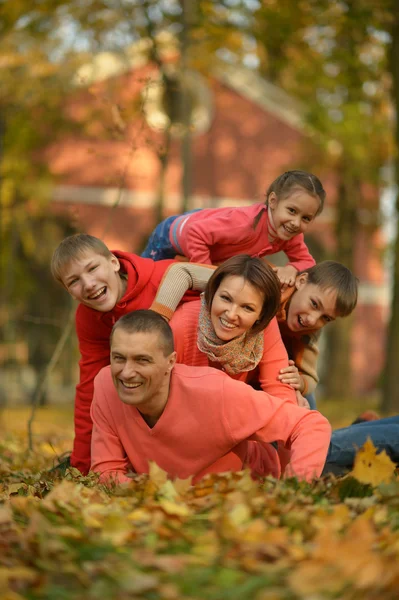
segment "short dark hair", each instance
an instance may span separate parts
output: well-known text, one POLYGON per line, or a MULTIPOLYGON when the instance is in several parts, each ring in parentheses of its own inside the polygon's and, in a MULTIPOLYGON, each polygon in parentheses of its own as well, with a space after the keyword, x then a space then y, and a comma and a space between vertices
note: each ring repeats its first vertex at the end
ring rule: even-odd
POLYGON ((106 258, 110 258, 113 256, 111 252, 102 240, 88 234, 80 233, 66 237, 58 246, 53 253, 51 263, 51 271, 54 279, 63 284, 62 278, 65 267, 73 260, 80 257, 85 252, 92 251, 106 258))
POLYGON ((208 309, 211 310, 212 303, 216 292, 225 277, 230 276, 239 276, 263 294, 264 299, 261 313, 259 318, 251 329, 251 333, 258 333, 267 327, 272 318, 277 314, 280 304, 281 293, 280 284, 276 274, 273 270, 271 266, 261 259, 243 254, 232 257, 226 261, 215 270, 208 282, 205 291, 205 299, 208 309))
POLYGON ((122 329, 129 333, 148 333, 153 332, 158 333, 164 356, 169 356, 174 350, 173 332, 169 325, 161 315, 151 310, 140 309, 123 315, 114 325, 110 337, 110 344, 111 346, 114 333, 117 329, 122 329))
POLYGON ((310 268, 303 271, 300 273, 308 273, 308 278, 307 283, 319 286, 322 290, 331 289, 336 290, 337 294, 336 305, 336 309, 338 316, 343 317, 350 315, 356 306, 358 297, 358 280, 348 268, 339 262, 328 260, 319 263, 310 268))
POLYGON ((316 216, 320 214, 323 210, 326 193, 321 182, 318 177, 309 172, 298 170, 292 170, 284 173, 275 179, 270 185, 266 193, 266 203, 267 205, 269 196, 273 191, 276 195, 278 200, 287 195, 293 188, 298 187, 302 188, 308 192, 311 195, 319 199, 320 203, 316 216))

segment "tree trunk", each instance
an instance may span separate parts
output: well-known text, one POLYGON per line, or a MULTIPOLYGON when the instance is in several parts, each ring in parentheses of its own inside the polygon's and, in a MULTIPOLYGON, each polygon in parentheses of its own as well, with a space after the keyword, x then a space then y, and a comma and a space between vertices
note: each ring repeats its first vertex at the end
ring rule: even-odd
MULTIPOLYGON (((385 412, 399 412, 399 389, 398 376, 399 354, 399 236, 397 229, 394 251, 393 284, 391 306, 391 312, 386 347, 386 355, 385 366, 383 376, 383 387, 382 410, 385 412)), ((393 0, 392 17, 394 21, 391 34, 392 38, 390 50, 389 65, 392 77, 392 99, 396 114, 395 139, 396 143, 395 172, 396 186, 398 190, 399 182, 399 0, 393 0)), ((397 193, 396 198, 396 214, 399 219, 399 197, 397 193)))
POLYGON ((183 128, 183 136, 181 142, 181 153, 182 175, 181 187, 182 195, 182 203, 181 212, 185 212, 190 209, 189 204, 191 193, 192 183, 191 154, 191 114, 192 110, 190 94, 185 78, 188 66, 189 36, 190 27, 193 23, 194 15, 194 4, 192 0, 181 0, 182 14, 182 27, 180 39, 181 41, 181 59, 182 81, 180 100, 180 108, 181 120, 183 128))
MULTIPOLYGON (((348 317, 344 319, 337 319, 328 329, 326 381, 326 395, 337 398, 350 396, 353 390, 350 358, 351 354, 350 347, 351 342, 352 318, 348 317)), ((336 259, 353 271, 355 239, 357 227, 357 220, 356 211, 359 193, 359 182, 346 173, 342 167, 336 207, 337 212, 336 227, 336 236, 337 244, 336 259)))

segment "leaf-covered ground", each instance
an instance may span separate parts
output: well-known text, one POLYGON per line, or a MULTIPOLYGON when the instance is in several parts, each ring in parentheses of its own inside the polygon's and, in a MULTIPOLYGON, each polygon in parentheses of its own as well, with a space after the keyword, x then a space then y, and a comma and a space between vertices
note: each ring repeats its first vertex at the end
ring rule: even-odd
POLYGON ((170 482, 161 470, 152 464, 150 475, 137 477, 131 484, 110 491, 97 484, 95 476, 82 477, 72 469, 62 478, 49 470, 56 455, 71 446, 71 431, 59 429, 57 434, 35 434, 35 453, 28 453, 26 436, 22 430, 3 433, 0 444, 0 600, 40 599, 57 600, 160 599, 259 600, 397 600, 399 593, 399 481, 387 456, 376 455, 371 445, 359 456, 354 475, 339 481, 331 477, 313 484, 298 484, 295 480, 280 482, 270 479, 255 483, 247 472, 209 477, 193 487, 186 481, 170 482))

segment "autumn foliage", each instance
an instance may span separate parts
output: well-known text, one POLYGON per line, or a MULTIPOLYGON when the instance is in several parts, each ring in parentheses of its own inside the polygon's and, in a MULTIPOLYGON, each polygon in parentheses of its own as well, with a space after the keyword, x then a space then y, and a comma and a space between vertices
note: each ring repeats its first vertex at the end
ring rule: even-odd
POLYGON ((395 466, 384 453, 378 455, 370 442, 358 453, 354 472, 340 480, 330 476, 311 485, 291 480, 283 482, 269 478, 261 482, 253 481, 248 472, 208 476, 193 487, 190 480, 170 481, 162 470, 152 463, 149 475, 135 476, 130 484, 109 490, 98 484, 96 476, 83 477, 74 469, 68 470, 64 478, 49 470, 55 456, 71 441, 62 436, 36 439, 36 453, 26 454, 26 436, 13 434, 3 438, 0 448, 0 596, 1 600, 40 599, 132 599, 167 600, 190 599, 319 600, 396 599, 399 582, 399 481, 394 473, 395 466))

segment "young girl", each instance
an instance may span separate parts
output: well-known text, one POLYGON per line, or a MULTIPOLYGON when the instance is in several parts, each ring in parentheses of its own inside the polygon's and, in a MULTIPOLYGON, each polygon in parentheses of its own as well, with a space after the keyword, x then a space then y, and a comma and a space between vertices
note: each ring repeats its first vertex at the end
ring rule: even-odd
POLYGON ((290 262, 285 266, 275 268, 283 288, 294 284, 297 273, 316 264, 304 242, 304 234, 317 215, 322 211, 326 194, 321 183, 317 177, 304 171, 288 171, 277 178, 270 186, 266 193, 266 201, 249 206, 197 210, 178 216, 169 217, 157 226, 151 236, 142 256, 158 260, 183 255, 193 262, 205 264, 219 264, 233 256, 244 253, 254 257, 261 257, 284 251, 288 257, 290 262))

